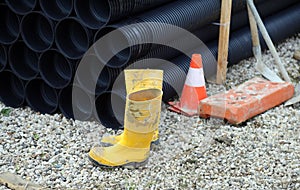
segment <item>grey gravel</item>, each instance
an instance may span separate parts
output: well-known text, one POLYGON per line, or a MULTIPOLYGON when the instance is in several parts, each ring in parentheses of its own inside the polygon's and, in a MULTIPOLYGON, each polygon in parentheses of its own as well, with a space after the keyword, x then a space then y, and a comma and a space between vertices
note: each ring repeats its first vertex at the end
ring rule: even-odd
MULTIPOLYGON (((28 180, 52 189, 300 189, 300 104, 288 107, 279 106, 264 113, 238 126, 234 126, 217 119, 188 118, 168 111, 164 108, 162 112, 160 145, 154 147, 148 164, 143 168, 132 170, 120 168, 104 169, 93 166, 86 157, 90 148, 100 143, 100 139, 103 135, 114 132, 95 122, 82 122, 69 120, 59 114, 52 115, 42 115, 33 111, 29 108, 23 108, 13 109, 9 116, 0 115, 0 172, 8 171, 19 175, 28 180)), ((229 68, 228 79, 225 87, 212 84, 207 85, 208 94, 213 94, 235 86, 260 74, 254 70, 255 59, 251 58, 229 68)), ((292 80, 295 85, 300 82, 300 63, 292 57, 296 49, 300 49, 300 33, 278 46, 278 50, 292 80)), ((263 54, 263 61, 277 72, 272 56, 268 51, 263 54)), ((6 108, 1 102, 0 109, 6 108)), ((7 188, 0 185, 0 190, 7 188)))

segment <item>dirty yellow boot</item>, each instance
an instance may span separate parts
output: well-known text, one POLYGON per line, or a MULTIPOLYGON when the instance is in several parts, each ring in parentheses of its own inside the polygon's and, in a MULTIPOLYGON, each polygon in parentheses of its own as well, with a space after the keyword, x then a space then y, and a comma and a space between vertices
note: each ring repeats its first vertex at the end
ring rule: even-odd
MULTIPOLYGON (((146 89, 158 89, 162 90, 163 78, 163 71, 161 70, 149 69, 130 69, 123 71, 125 72, 125 76, 126 90, 127 94, 146 89)), ((101 140, 101 144, 102 142, 104 146, 110 146, 115 144, 122 139, 123 133, 121 135, 117 135, 103 136, 101 140)), ((156 130, 153 136, 152 143, 157 145, 159 142, 159 132, 160 131, 156 130)))
POLYGON ((144 165, 147 161, 149 157, 150 147, 153 136, 159 125, 161 109, 162 90, 156 89, 148 89, 144 90, 138 91, 132 93, 127 96, 126 103, 124 123, 124 131, 121 137, 122 137, 115 145, 108 147, 95 147, 90 150, 89 155, 90 160, 98 165, 103 166, 108 166, 112 167, 114 166, 137 167, 144 165))

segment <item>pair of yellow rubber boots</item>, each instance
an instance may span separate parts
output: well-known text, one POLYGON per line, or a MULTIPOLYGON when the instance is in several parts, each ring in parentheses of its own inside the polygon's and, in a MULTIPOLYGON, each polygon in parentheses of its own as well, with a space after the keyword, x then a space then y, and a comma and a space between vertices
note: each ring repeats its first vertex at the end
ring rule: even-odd
POLYGON ((163 71, 157 70, 146 69, 144 70, 125 70, 125 79, 127 96, 126 101, 124 121, 124 131, 121 135, 104 137, 101 141, 106 144, 110 144, 112 146, 104 147, 95 147, 90 150, 89 155, 90 160, 97 165, 111 167, 118 166, 131 167, 136 168, 145 165, 149 158, 151 142, 157 142, 159 133, 158 130, 160 120, 162 96, 163 94, 162 89, 163 75, 163 71))

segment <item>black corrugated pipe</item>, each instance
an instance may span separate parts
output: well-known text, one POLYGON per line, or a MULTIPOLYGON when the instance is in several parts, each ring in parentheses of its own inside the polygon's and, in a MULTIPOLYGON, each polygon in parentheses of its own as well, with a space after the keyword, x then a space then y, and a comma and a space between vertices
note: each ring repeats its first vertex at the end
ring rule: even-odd
MULTIPOLYGON (((131 61, 143 56, 152 49, 157 46, 147 44, 135 46, 130 45, 135 41, 140 41, 140 39, 148 39, 155 38, 159 41, 163 42, 167 42, 174 39, 177 36, 170 35, 170 31, 166 31, 166 28, 161 28, 161 24, 154 24, 157 23, 165 23, 177 26, 187 30, 192 31, 214 21, 220 17, 220 0, 183 0, 171 3, 153 10, 137 16, 133 19, 126 20, 111 26, 103 27, 105 28, 99 30, 96 35, 95 40, 97 40, 106 34, 121 26, 128 25, 128 23, 141 22, 152 22, 152 24, 146 24, 135 27, 130 27, 124 28, 116 38, 109 39, 104 46, 108 47, 108 51, 117 53, 109 62, 108 65, 112 67, 122 67, 131 61), (116 52, 116 47, 118 43, 123 43, 130 47, 120 52, 116 52)), ((245 7, 245 0, 237 0, 233 2, 233 9, 235 12, 240 10, 245 7)), ((257 0, 258 2, 263 0, 257 0)))
POLYGON ((21 22, 21 34, 24 41, 29 48, 37 52, 42 52, 47 50, 50 49, 54 41, 54 25, 52 21, 48 18, 41 12, 32 12, 24 16, 21 22))
POLYGON ((36 4, 36 0, 5 0, 6 4, 8 5, 11 10, 17 14, 22 15, 24 15, 30 12, 35 8, 36 4))
POLYGON ((96 55, 90 54, 91 55, 86 55, 82 58, 81 62, 84 66, 80 68, 77 72, 81 72, 77 75, 77 80, 76 80, 81 87, 89 93, 91 94, 95 94, 97 96, 110 88, 111 84, 113 84, 115 78, 116 78, 120 71, 115 69, 110 68, 106 66, 98 59, 96 55), (96 89, 91 85, 95 82, 91 82, 93 81, 97 81, 96 88, 96 89), (101 70, 102 69, 100 76, 97 76, 97 71, 101 70))
POLYGON ((74 8, 77 16, 82 22, 85 26, 91 29, 97 29, 101 28, 107 24, 107 22, 103 17, 102 15, 106 15, 107 14, 109 10, 107 9, 105 4, 108 3, 104 0, 100 0, 102 1, 96 0, 84 0, 86 1, 78 0, 74 0, 74 8))
POLYGON ((27 47, 22 41, 19 41, 14 43, 14 44, 10 46, 8 56, 9 64, 12 71, 20 78, 24 80, 31 80, 38 76, 39 71, 38 66, 38 59, 39 55, 35 52, 27 47))
POLYGON ((38 78, 37 78, 30 81, 26 84, 25 90, 26 96, 26 100, 28 104, 31 108, 44 114, 46 113, 51 114, 56 112, 58 105, 58 98, 57 91, 45 83, 42 79, 38 78))
POLYGON ((74 87, 77 88, 76 93, 76 100, 72 102, 72 90, 73 86, 69 86, 61 90, 59 94, 59 106, 60 110, 63 114, 65 116, 68 118, 74 118, 73 110, 76 110, 76 119, 79 120, 85 121, 91 118, 93 114, 93 105, 90 96, 83 90, 79 87, 74 87))
POLYGON ((101 28, 110 22, 115 21, 129 15, 132 15, 138 12, 145 10, 150 9, 156 6, 167 3, 173 0, 130 0, 132 1, 124 0, 88 0, 84 1, 80 0, 75 0, 74 5, 75 10, 77 15, 83 22, 86 26, 92 29, 97 29, 101 28))
POLYGON ((92 32, 87 29, 79 19, 71 17, 64 19, 59 22, 56 27, 55 39, 57 47, 65 57, 72 59, 80 59, 86 51, 87 51, 91 44, 92 38, 92 32))
MULTIPOLYGON (((300 32, 300 3, 294 5, 289 8, 282 11, 264 20, 264 22, 272 40, 277 43, 282 41, 288 37, 300 32)), ((245 27, 234 33, 231 37, 229 48, 229 59, 228 57, 229 66, 235 64, 244 59, 253 56, 252 50, 251 35, 249 29, 249 27, 245 27)), ((217 56, 217 46, 218 42, 214 41, 209 44, 208 45, 215 57, 217 56)), ((261 45, 263 49, 267 48, 264 40, 260 34, 261 45)))
POLYGON ((121 88, 119 89, 114 90, 116 91, 108 91, 104 92, 97 97, 96 100, 96 115, 95 117, 99 119, 102 125, 103 125, 109 128, 117 129, 122 127, 123 125, 125 107, 126 99, 126 94, 125 89, 121 88), (111 103, 113 99, 114 103, 111 103), (114 106, 118 106, 117 108, 114 106))
MULTIPOLYGON (((269 16, 290 6, 299 2, 299 0, 284 0, 286 1, 278 0, 268 0, 256 5, 257 9, 260 14, 261 17, 264 18, 269 16)), ((212 24, 207 25, 209 26, 204 27, 193 32, 196 36, 204 42, 208 42, 217 39, 219 34, 219 27, 216 22, 212 24)), ((232 16, 231 21, 231 25, 230 27, 231 33, 246 26, 249 26, 249 22, 247 9, 244 10, 239 12, 233 15, 232 16)))
POLYGON ((25 95, 24 82, 21 80, 11 72, 7 70, 0 72, 0 101, 4 103, 6 106, 15 107, 13 108, 21 107, 23 104, 25 99, 25 95))
POLYGON ((0 44, 6 44, 8 45, 13 43, 18 39, 20 31, 19 26, 20 22, 19 17, 12 12, 8 7, 4 5, 0 5, 0 29, 1 27, 0 34, 0 44))
MULTIPOLYGON (((297 0, 284 0, 286 1, 278 0, 271 0, 273 1, 268 1, 258 4, 257 7, 261 17, 264 18, 276 12, 288 7, 293 4, 299 1, 297 0)), ((151 58, 160 58, 169 60, 178 56, 182 53, 181 52, 166 46, 159 45, 159 47, 149 52, 146 56, 140 59, 151 58)), ((219 26, 211 24, 207 26, 192 32, 196 36, 205 43, 214 40, 218 38, 219 32, 219 26)), ((232 15, 231 26, 231 33, 239 29, 249 25, 248 16, 247 10, 244 10, 232 15)), ((189 42, 189 37, 181 36, 180 38, 176 39, 169 44, 178 44, 181 48, 181 50, 186 49, 184 50, 190 51, 196 48, 200 44, 189 42)))
POLYGON ((39 3, 41 8, 47 17, 48 17, 56 21, 62 20, 70 15, 73 9, 73 0, 39 0, 39 3))
POLYGON ((4 70, 7 64, 7 59, 8 61, 7 55, 7 51, 5 46, 1 45, 0 46, 0 72, 4 70))
MULTIPOLYGON (((274 43, 280 42, 288 37, 300 32, 300 4, 296 4, 291 7, 280 12, 264 20, 267 29, 274 43)), ((237 63, 242 60, 250 57, 253 55, 252 50, 252 46, 251 35, 249 27, 246 27, 231 34, 229 48, 229 59, 228 57, 229 66, 237 63)), ((174 68, 167 68, 164 70, 165 76, 169 76, 167 81, 174 81, 171 83, 175 86, 183 86, 185 78, 178 75, 178 70, 174 70, 175 66, 174 68)), ((201 53, 203 58, 203 62, 205 77, 207 78, 211 77, 212 73, 210 71, 212 66, 211 62, 207 61, 207 56, 205 56, 205 52, 201 52, 201 47, 192 51, 191 53, 201 53)), ((185 56, 180 56, 172 61, 173 63, 180 67, 183 71, 187 72, 189 68, 190 63, 190 59, 185 56)), ((217 39, 216 41, 209 43, 208 46, 213 55, 217 58, 218 44, 217 39)), ((176 92, 173 90, 169 90, 164 88, 164 102, 176 95, 176 92)), ((261 36, 262 48, 265 49, 266 47, 265 43, 261 36)))
POLYGON ((76 64, 73 60, 69 60, 62 55, 57 49, 51 49, 41 54, 39 60, 39 66, 40 74, 42 78, 50 87, 58 89, 61 89, 69 85, 72 80, 76 64))

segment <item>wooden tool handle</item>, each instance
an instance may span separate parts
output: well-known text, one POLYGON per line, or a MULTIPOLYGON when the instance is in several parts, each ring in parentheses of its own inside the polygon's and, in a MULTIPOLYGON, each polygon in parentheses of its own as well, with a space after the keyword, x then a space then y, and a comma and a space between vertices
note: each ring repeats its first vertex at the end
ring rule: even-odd
POLYGON ((249 5, 247 3, 248 12, 250 27, 251 31, 252 41, 254 47, 260 46, 260 43, 258 29, 257 24, 253 14, 250 9, 249 5))
POLYGON ((221 14, 220 25, 219 45, 218 50, 218 63, 217 78, 216 82, 219 84, 224 84, 226 80, 228 54, 229 38, 230 28, 231 14, 232 4, 232 0, 222 0, 221 14))

